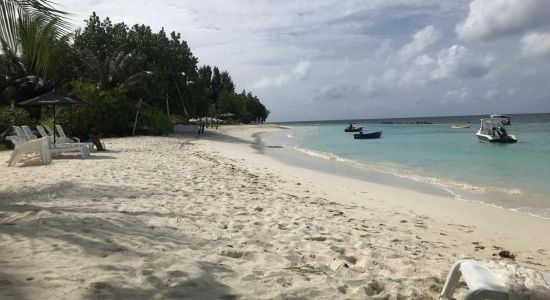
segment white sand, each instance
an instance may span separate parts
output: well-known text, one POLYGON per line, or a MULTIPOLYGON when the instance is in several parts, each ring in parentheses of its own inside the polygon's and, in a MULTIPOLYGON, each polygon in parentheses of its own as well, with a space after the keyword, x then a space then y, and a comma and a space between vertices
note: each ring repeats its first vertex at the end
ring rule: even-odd
MULTIPOLYGON (((546 271, 550 270, 550 221, 478 204, 459 201, 297 168, 280 163, 256 151, 252 134, 259 131, 276 130, 268 127, 224 127, 225 135, 210 135, 203 139, 146 137, 106 140, 111 152, 93 154, 91 161, 72 158, 54 160, 51 165, 8 168, 5 163, 0 166, 0 299, 286 299, 343 299, 388 298, 433 299, 440 293, 448 269, 459 258, 493 259, 546 271), (505 248, 517 255, 515 263, 492 255, 505 248)), ((7 161, 10 152, 0 152, 0 162, 7 161)), ((458 295, 464 294, 466 288, 460 287, 458 295)))

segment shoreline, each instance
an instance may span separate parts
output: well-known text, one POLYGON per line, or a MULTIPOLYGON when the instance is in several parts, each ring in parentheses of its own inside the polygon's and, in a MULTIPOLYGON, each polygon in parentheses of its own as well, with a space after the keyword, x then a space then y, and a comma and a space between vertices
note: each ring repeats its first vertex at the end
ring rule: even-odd
MULTIPOLYGON (((524 239, 524 233, 529 233, 529 239, 540 240, 543 249, 550 249, 550 240, 544 239, 546 232, 550 232, 550 220, 486 203, 468 200, 457 199, 453 197, 429 194, 425 191, 408 187, 403 187, 382 183, 365 181, 336 174, 307 169, 302 166, 294 166, 265 155, 263 160, 256 156, 255 161, 260 161, 271 168, 275 167, 296 176, 308 176, 319 182, 344 182, 355 191, 372 188, 381 191, 377 195, 389 202, 396 202, 404 207, 422 210, 423 213, 437 212, 450 218, 492 231, 496 232, 508 227, 509 223, 524 224, 529 224, 536 228, 547 228, 543 230, 525 230, 514 227, 514 238, 524 239), (391 193, 408 196, 418 201, 394 201, 390 201, 391 193), (486 216, 494 215, 496 222, 487 222, 486 216), (455 216, 447 214, 458 210, 460 212, 455 216), (471 216, 465 215, 471 211, 471 216), (442 207, 437 208, 440 204, 442 207)), ((224 133, 246 140, 246 136, 253 134, 240 129, 238 125, 232 135, 232 127, 224 133)), ((264 134, 274 129, 265 129, 257 128, 252 130, 256 133, 264 134)))
MULTIPOLYGON (((420 174, 404 166, 396 165, 378 165, 346 158, 333 153, 293 145, 275 147, 285 149, 268 149, 268 152, 282 162, 287 164, 296 165, 323 172, 388 185, 441 196, 446 196, 456 200, 476 203, 507 210, 533 217, 550 220, 550 209, 547 205, 543 194, 527 194, 516 188, 509 190, 502 187, 490 186, 476 186, 469 183, 433 175, 420 174)), ((263 135, 267 140, 276 144, 281 143, 280 137, 273 139, 272 132, 263 135)), ((291 129, 296 127, 287 127, 291 129)))
MULTIPOLYGON (((86 160, 70 157, 54 160, 51 165, 9 168, 0 166, 5 181, 0 188, 0 285, 0 296, 34 299, 174 298, 197 299, 277 299, 296 298, 319 299, 409 298, 436 299, 451 266, 457 259, 468 258, 494 261, 500 264, 515 264, 544 271, 550 270, 550 242, 545 235, 550 229, 549 221, 412 190, 333 175, 285 164, 267 155, 257 133, 281 129, 265 126, 225 126, 216 131, 210 129, 202 137, 139 137, 104 140, 111 151, 92 154, 92 159, 86 160), (516 255, 516 260, 503 259, 494 254, 507 249, 516 255)), ((467 292, 462 286, 457 289, 456 299, 467 292)), ((0 161, 7 160, 9 153, 0 153, 0 161)))

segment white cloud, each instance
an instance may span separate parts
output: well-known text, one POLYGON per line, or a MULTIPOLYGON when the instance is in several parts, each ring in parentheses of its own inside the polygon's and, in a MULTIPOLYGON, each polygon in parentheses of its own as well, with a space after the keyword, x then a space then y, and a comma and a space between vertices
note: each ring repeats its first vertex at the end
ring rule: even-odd
POLYGON ((531 33, 524 36, 521 40, 521 46, 522 55, 529 57, 539 57, 547 55, 550 55, 550 33, 542 33, 534 32, 536 33, 531 33))
POLYGON ((310 61, 301 61, 288 73, 282 73, 275 77, 265 77, 255 82, 252 86, 254 88, 261 89, 273 87, 281 87, 286 85, 292 81, 301 80, 305 79, 306 76, 309 71, 311 65, 310 61))
POLYGON ((390 59, 383 76, 384 79, 389 85, 396 84, 402 87, 418 87, 447 79, 460 79, 477 78, 485 76, 490 71, 491 59, 476 56, 466 47, 462 45, 453 45, 447 48, 442 48, 438 53, 436 57, 432 57, 426 54, 420 54, 412 59, 404 61, 402 56, 398 55, 396 59, 390 59))
POLYGON ((456 26, 456 31, 459 38, 466 41, 485 40, 492 40, 506 35, 526 32, 545 25, 550 25, 550 1, 546 0, 474 0, 470 3, 468 15, 465 20, 456 26))
POLYGON ((435 80, 439 80, 447 78, 475 78, 483 76, 489 72, 489 66, 485 63, 472 55, 466 47, 461 45, 454 45, 450 47, 440 50, 438 54, 437 63, 437 68, 431 73, 431 77, 435 80))
POLYGON ((429 46, 436 42, 440 36, 440 32, 430 25, 417 32, 413 36, 412 41, 405 45, 398 51, 397 56, 400 61, 407 61, 421 53, 429 46))
POLYGON ((483 99, 485 93, 493 96, 500 90, 499 104, 506 106, 506 111, 550 111, 550 89, 546 79, 550 66, 544 42, 535 42, 533 33, 550 33, 550 0, 463 0, 453 1, 431 0, 303 0, 283 1, 251 0, 233 1, 230 6, 223 0, 180 1, 172 0, 147 1, 143 0, 83 0, 79 1, 59 0, 66 10, 73 14, 76 26, 82 26, 93 10, 101 17, 110 17, 113 22, 149 24, 154 32, 164 27, 167 32, 179 31, 201 64, 215 65, 230 72, 239 90, 244 87, 259 97, 272 112, 270 121, 321 119, 449 114, 448 108, 442 105, 442 98, 455 104, 453 114, 490 111, 494 103, 485 100, 473 107, 470 102, 458 100, 466 87, 469 94, 465 99, 483 99), (342 97, 314 107, 310 105, 324 88, 327 96, 342 97), (496 40, 495 43, 466 43, 462 41, 496 40), (509 86, 521 87, 509 94, 509 86), (488 53, 496 58, 492 64, 487 57, 488 53), (377 101, 379 105, 374 111, 372 103, 377 101), (462 40, 454 41, 457 32, 462 40), (361 109, 368 100, 369 108, 361 109), (308 60, 298 65, 300 59, 308 60))

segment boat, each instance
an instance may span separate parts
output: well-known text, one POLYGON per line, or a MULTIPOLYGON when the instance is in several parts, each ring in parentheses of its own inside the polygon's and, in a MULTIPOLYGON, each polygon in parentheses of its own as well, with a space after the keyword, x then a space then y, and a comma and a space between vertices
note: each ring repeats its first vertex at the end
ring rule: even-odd
POLYGON ((364 128, 356 125, 358 124, 350 123, 348 127, 346 127, 344 131, 347 132, 359 132, 364 128))
POLYGON ((376 132, 364 133, 361 131, 360 133, 356 134, 354 134, 354 139, 377 139, 381 137, 382 132, 380 131, 376 132))
POLYGON ((501 120, 502 124, 505 125, 511 125, 510 116, 497 114, 493 114, 489 116, 491 117, 489 118, 493 119, 497 119, 501 120))
POLYGON ((469 125, 471 124, 455 124, 451 125, 451 128, 458 129, 463 129, 472 127, 469 125))
POLYGON ((481 125, 479 129, 476 134, 480 142, 501 143, 516 143, 517 141, 516 136, 508 134, 504 124, 503 124, 501 119, 497 118, 490 118, 486 119, 481 119, 481 125))

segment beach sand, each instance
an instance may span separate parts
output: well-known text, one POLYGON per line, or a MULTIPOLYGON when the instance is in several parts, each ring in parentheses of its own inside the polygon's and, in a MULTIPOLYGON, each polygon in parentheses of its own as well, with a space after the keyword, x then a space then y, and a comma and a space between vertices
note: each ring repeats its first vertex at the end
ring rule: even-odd
MULTIPOLYGON (((75 156, 55 160, 48 166, 6 167, 10 152, 0 152, 0 299, 366 299, 436 299, 452 264, 460 258, 472 258, 519 265, 545 271, 550 271, 550 221, 484 205, 421 193, 417 191, 366 182, 286 165, 262 153, 263 146, 258 133, 281 129, 268 126, 228 126, 200 137, 140 137, 105 140, 110 152, 93 154, 93 159, 82 160, 75 156), (516 260, 500 258, 496 253, 506 249, 516 255, 516 260)), ((457 299, 467 291, 462 284, 457 291, 457 299)))

